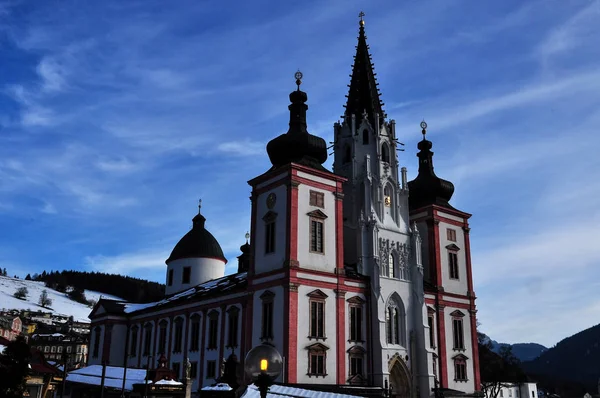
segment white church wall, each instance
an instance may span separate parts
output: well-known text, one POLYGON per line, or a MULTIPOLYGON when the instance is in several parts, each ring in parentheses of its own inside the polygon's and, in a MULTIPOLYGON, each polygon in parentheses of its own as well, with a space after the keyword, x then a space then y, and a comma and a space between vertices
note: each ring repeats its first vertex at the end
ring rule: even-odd
POLYGON ((127 331, 127 325, 123 324, 114 324, 112 328, 111 334, 111 338, 109 358, 109 363, 113 366, 123 366, 124 362, 125 354, 125 346, 127 331))
POLYGON ((90 330, 91 330, 90 337, 90 347, 88 361, 88 365, 102 365, 102 355, 104 347, 104 340, 105 326, 104 324, 100 325, 92 324, 90 330), (98 349, 96 351, 95 345, 96 341, 96 334, 99 327, 100 332, 100 336, 98 349), (98 356, 93 356, 94 352, 98 352, 98 356))
POLYGON ((474 391, 473 354, 471 341, 471 315, 467 309, 449 306, 444 307, 446 347, 446 363, 448 371, 448 388, 454 389, 467 392, 474 391), (463 321, 463 333, 464 349, 454 349, 453 317, 451 314, 458 310, 464 314, 463 321), (466 361, 467 381, 459 381, 455 380, 455 375, 454 356, 461 354, 468 358, 466 361))
POLYGON ((439 223, 440 257, 442 268, 442 275, 445 292, 463 295, 467 295, 468 287, 465 245, 464 233, 461 227, 444 222, 439 223), (454 279, 450 277, 449 260, 449 252, 455 251, 446 247, 451 245, 455 245, 459 248, 456 252, 458 260, 458 279, 454 279), (453 230, 456 236, 456 241, 447 240, 447 229, 453 230))
POLYGON ((282 268, 285 260, 286 248, 286 242, 288 238, 287 225, 287 187, 284 185, 280 185, 266 192, 259 194, 254 205, 256 206, 255 235, 252 239, 255 253, 255 274, 266 272, 282 268), (262 218, 270 211, 277 214, 275 221, 275 250, 271 253, 265 253, 265 222, 262 218), (267 208, 267 199, 270 193, 275 194, 276 201, 272 209, 267 208))
POLYGON ((167 269, 167 277, 165 290, 165 294, 168 295, 184 291, 199 284, 215 279, 223 277, 225 269, 225 262, 219 259, 207 258, 183 258, 169 262, 167 269), (182 279, 184 267, 190 267, 190 282, 184 284, 182 279), (168 275, 170 270, 173 270, 173 286, 168 286, 168 275))
MULTIPOLYGON (((336 199, 333 193, 328 191, 310 186, 306 184, 300 184, 298 188, 298 259, 301 268, 311 269, 321 271, 330 272, 334 272, 336 265, 336 199), (311 243, 311 217, 307 214, 317 209, 327 215, 327 218, 319 221, 323 221, 323 253, 312 252, 310 247, 311 243), (310 206, 310 191, 321 193, 324 195, 324 207, 310 206)), ((314 179, 318 177, 307 176, 306 178, 314 179)))
POLYGON ((297 345, 298 349, 297 356, 297 383, 324 384, 336 384, 337 367, 336 356, 337 348, 337 333, 336 324, 337 320, 336 303, 336 296, 333 289, 320 288, 304 285, 298 286, 298 314, 297 335, 298 341, 297 345), (325 311, 324 315, 325 323, 325 333, 326 339, 309 339, 310 331, 310 312, 309 297, 306 295, 318 289, 328 296, 325 301, 325 311), (326 353, 326 376, 308 376, 309 362, 309 351, 305 348, 316 343, 321 343, 329 348, 326 353))

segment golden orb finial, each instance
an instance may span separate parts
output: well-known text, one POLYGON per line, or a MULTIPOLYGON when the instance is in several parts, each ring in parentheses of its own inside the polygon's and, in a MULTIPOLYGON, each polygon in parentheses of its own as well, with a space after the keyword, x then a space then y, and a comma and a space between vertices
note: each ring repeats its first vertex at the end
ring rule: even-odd
POLYGON ((365 15, 366 14, 362 11, 360 11, 359 16, 360 20, 359 22, 361 26, 364 26, 364 22, 365 23, 363 18, 365 15))

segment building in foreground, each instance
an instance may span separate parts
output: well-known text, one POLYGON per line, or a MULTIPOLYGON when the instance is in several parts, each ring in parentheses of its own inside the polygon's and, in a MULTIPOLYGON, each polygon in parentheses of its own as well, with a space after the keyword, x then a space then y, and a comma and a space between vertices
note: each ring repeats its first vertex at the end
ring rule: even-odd
POLYGON ((234 353, 241 361, 252 347, 264 342, 272 343, 283 355, 286 367, 278 382, 303 385, 345 385, 378 386, 397 397, 430 397, 434 387, 471 394, 480 390, 476 333, 475 298, 471 272, 468 215, 449 204, 455 186, 434 174, 432 144, 426 137, 426 125, 422 123, 423 137, 418 146, 419 172, 415 180, 408 182, 406 167, 400 167, 395 122, 385 115, 367 45, 362 17, 345 113, 341 122, 335 123, 333 172, 323 167, 328 155, 325 140, 307 132, 307 94, 300 89, 302 74, 297 74, 297 88, 291 95, 289 131, 271 140, 266 147, 272 167, 249 181, 251 188, 251 241, 242 245, 236 274, 224 276, 226 260, 218 242, 208 230, 206 218, 199 212, 193 219, 193 228, 179 241, 166 261, 166 298, 153 304, 136 304, 100 299, 90 315, 92 321, 89 364, 108 363, 113 366, 152 367, 163 356, 180 378, 185 358, 190 358, 194 390, 213 383, 223 370, 223 360, 234 353))

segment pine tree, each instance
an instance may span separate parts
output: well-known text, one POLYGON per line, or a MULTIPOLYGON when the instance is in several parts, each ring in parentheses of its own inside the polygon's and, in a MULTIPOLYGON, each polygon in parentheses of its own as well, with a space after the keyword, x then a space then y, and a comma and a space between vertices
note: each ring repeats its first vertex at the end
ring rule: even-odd
POLYGON ((3 353, 0 353, 0 397, 13 398, 22 398, 26 389, 25 382, 29 369, 30 353, 30 349, 23 336, 18 336, 16 340, 9 343, 3 353))
POLYGON ((30 274, 28 273, 25 278, 25 280, 32 280, 32 278, 30 274))
POLYGON ((39 303, 42 307, 46 308, 52 305, 52 300, 49 298, 48 293, 46 289, 44 289, 40 295, 39 299, 39 303))
POLYGON ((3 268, 2 272, 1 273, 2 276, 7 276, 7 272, 6 268, 3 268))

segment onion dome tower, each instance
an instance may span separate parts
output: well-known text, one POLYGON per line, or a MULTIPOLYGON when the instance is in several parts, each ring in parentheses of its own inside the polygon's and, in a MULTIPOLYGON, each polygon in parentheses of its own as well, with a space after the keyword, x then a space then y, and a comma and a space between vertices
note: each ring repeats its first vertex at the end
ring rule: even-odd
POLYGON ((296 78, 297 90, 292 92, 289 96, 291 103, 288 107, 290 114, 290 119, 288 132, 277 137, 270 141, 267 145, 267 150, 270 160, 273 165, 272 170, 290 163, 297 163, 317 169, 327 171, 322 165, 327 159, 327 145, 323 138, 311 134, 307 131, 306 112, 308 107, 305 103, 307 100, 307 94, 300 89, 302 74, 299 70, 295 75, 296 78))
POLYGON ((167 266, 166 295, 174 294, 211 280, 223 277, 227 260, 224 256, 221 247, 218 242, 214 237, 205 227, 206 218, 201 213, 201 201, 200 199, 199 212, 193 219, 193 225, 191 230, 177 243, 166 262, 167 266))
POLYGON ((454 209, 449 203, 454 191, 454 185, 449 181, 440 178, 435 174, 432 160, 434 152, 431 151, 432 146, 432 142, 426 139, 426 131, 427 125, 424 120, 421 124, 423 138, 418 144, 419 151, 417 155, 419 159, 419 165, 418 174, 416 178, 408 183, 409 189, 409 206, 412 211, 428 205, 435 205, 454 209))

